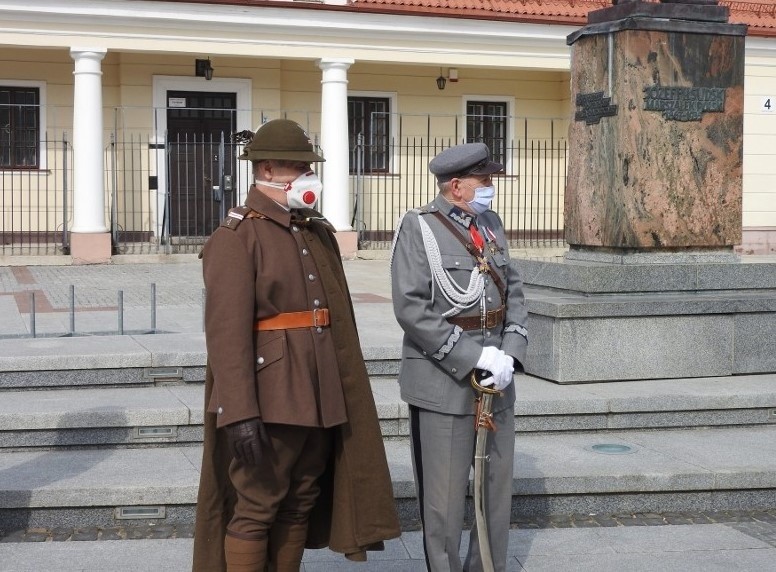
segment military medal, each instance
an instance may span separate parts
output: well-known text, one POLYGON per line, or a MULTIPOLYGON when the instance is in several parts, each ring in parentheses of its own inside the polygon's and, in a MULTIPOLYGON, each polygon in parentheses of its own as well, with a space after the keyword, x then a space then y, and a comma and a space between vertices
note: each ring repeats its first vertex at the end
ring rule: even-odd
POLYGON ((474 224, 469 225, 469 231, 472 242, 478 254, 475 255, 479 272, 483 274, 490 272, 490 266, 487 259, 483 254, 485 244, 482 236, 474 224))

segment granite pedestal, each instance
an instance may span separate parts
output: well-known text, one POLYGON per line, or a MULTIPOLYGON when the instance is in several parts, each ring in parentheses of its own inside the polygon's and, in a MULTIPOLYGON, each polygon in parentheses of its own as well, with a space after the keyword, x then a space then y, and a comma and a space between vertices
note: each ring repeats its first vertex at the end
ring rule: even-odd
POLYGON ((675 0, 658 3, 633 0, 588 13, 588 25, 567 38, 572 48, 571 84, 573 109, 569 132, 569 165, 565 198, 565 235, 571 249, 561 261, 524 261, 519 264, 528 291, 530 344, 526 372, 562 383, 718 376, 776 371, 776 264, 743 264, 732 249, 741 241, 742 199, 744 26, 728 23, 729 9, 712 0, 675 0))
POLYGON ((526 368, 528 373, 561 383, 572 383, 644 379, 722 376, 776 371, 776 261, 754 262, 752 258, 732 263, 703 263, 623 264, 567 259, 561 261, 523 260, 517 262, 525 283, 529 309, 529 330, 531 334, 526 368))

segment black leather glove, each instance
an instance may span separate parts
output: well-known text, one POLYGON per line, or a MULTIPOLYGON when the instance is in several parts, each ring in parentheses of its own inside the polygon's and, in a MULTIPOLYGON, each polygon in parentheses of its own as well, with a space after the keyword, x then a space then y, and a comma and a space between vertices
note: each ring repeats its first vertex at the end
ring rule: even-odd
POLYGON ((269 441, 266 429, 261 419, 257 417, 228 425, 225 427, 227 434, 230 450, 234 458, 250 466, 257 466, 261 461, 264 447, 268 446, 269 441))

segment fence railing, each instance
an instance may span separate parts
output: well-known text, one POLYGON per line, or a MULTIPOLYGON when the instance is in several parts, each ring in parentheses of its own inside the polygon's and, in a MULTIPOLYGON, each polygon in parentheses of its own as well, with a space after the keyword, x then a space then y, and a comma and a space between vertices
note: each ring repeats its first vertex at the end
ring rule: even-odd
POLYGON ((40 144, 40 169, 0 170, 0 255, 36 255, 65 254, 69 252, 69 228, 72 223, 73 177, 72 144, 66 132, 61 132, 56 136, 44 136, 40 144))
MULTIPOLYGON (((505 173, 493 176, 497 192, 492 208, 501 215, 510 246, 552 246, 563 244, 563 205, 567 166, 567 143, 565 139, 525 137, 511 142, 505 147, 505 173)), ((359 235, 359 248, 388 248, 398 216, 409 209, 419 207, 432 201, 438 191, 434 177, 427 171, 428 162, 443 149, 456 143, 451 140, 409 138, 396 142, 392 142, 388 151, 394 159, 391 171, 365 173, 359 156, 374 151, 361 140, 354 148, 356 170, 352 176, 351 186, 354 202, 352 222, 359 235)))
MULTIPOLYGON (((237 160, 243 146, 230 141, 229 134, 181 136, 169 141, 167 135, 131 129, 121 120, 105 136, 105 215, 111 232, 114 253, 125 254, 197 252, 229 208, 243 203, 251 181, 250 162, 237 160)), ((367 172, 358 157, 377 151, 362 139, 353 148, 355 167, 350 176, 350 219, 359 236, 359 249, 388 249, 398 217, 405 211, 429 203, 437 193, 436 182, 428 170, 428 162, 444 148, 462 142, 460 120, 437 117, 419 129, 410 129, 421 122, 405 120, 388 146, 378 150, 389 155, 388 168, 367 172), (449 138, 435 135, 447 130, 449 138)), ((502 217, 511 247, 563 244, 563 195, 566 178, 568 149, 566 140, 564 120, 512 119, 514 136, 502 146, 505 173, 495 177, 497 192, 493 207, 502 217)), ((51 129, 41 140, 41 154, 45 159, 45 167, 38 170, 0 170, 0 254, 68 254, 73 198, 73 151, 68 129, 51 129)), ((117 117, 125 118, 125 110, 117 110, 117 117)))

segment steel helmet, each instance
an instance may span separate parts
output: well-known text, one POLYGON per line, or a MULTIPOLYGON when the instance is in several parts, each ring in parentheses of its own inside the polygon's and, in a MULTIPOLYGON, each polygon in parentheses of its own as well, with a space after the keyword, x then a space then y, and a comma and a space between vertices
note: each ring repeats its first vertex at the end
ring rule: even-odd
POLYGON ((326 160, 315 152, 310 138, 300 125, 289 119, 274 119, 260 126, 250 141, 245 147, 238 159, 254 161, 271 159, 292 160, 307 162, 322 162, 326 160))

